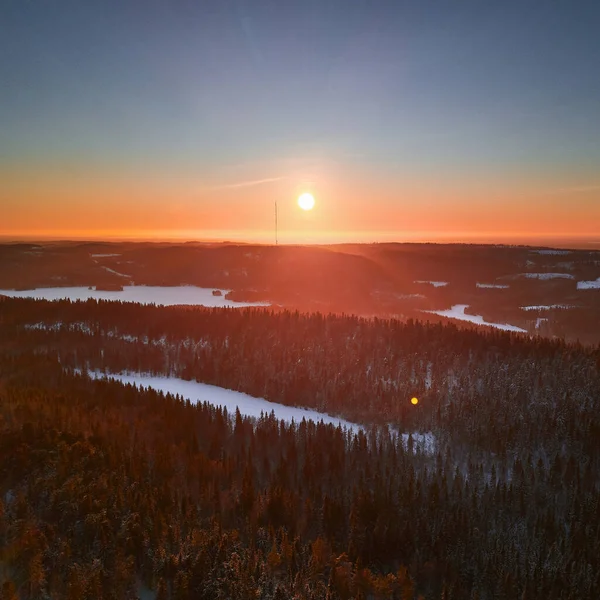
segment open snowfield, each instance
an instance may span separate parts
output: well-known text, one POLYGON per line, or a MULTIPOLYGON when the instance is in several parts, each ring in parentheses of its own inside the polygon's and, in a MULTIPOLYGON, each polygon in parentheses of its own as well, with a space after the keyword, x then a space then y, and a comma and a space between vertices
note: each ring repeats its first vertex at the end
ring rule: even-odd
POLYGON ((475 324, 489 326, 508 331, 527 333, 527 331, 519 327, 507 324, 490 323, 485 321, 482 316, 465 314, 465 310, 469 305, 459 304, 453 306, 449 309, 436 311, 432 310, 424 310, 424 312, 430 313, 445 317, 469 322, 475 324))
MULTIPOLYGON (((179 378, 136 373, 120 374, 106 374, 96 371, 89 371, 88 375, 93 379, 104 378, 114 379, 125 384, 133 384, 165 393, 179 396, 195 404, 199 402, 207 402, 216 406, 226 407, 230 416, 234 416, 237 407, 244 416, 260 418, 261 413, 267 415, 273 412, 278 420, 282 420, 289 423, 293 420, 298 423, 305 419, 341 427, 355 433, 366 430, 362 425, 350 422, 346 420, 313 410, 285 405, 250 396, 244 393, 194 381, 187 381, 179 378)), ((419 451, 425 454, 434 454, 436 445, 435 436, 430 432, 425 433, 401 433, 403 445, 408 450, 409 436, 412 435, 413 451, 419 451)), ((390 433, 395 436, 399 435, 398 431, 390 426, 390 433)))
POLYGON ((225 307, 238 308, 254 306, 269 306, 269 303, 255 302, 256 303, 230 301, 224 297, 229 290, 221 290, 222 296, 212 296, 213 288, 201 288, 194 286, 175 286, 171 287, 151 286, 124 286, 123 291, 103 291, 79 287, 40 288, 29 290, 0 290, 0 294, 12 297, 43 299, 47 300, 68 299, 72 301, 90 299, 107 300, 169 306, 176 305, 193 305, 209 307, 225 307))
POLYGON ((600 276, 598 279, 590 281, 581 281, 577 283, 577 289, 582 290, 596 289, 600 289, 600 276))

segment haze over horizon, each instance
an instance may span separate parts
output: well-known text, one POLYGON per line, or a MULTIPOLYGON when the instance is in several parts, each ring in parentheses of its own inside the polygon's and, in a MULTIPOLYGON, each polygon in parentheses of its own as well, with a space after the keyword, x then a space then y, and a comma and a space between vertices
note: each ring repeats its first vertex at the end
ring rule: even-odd
POLYGON ((227 239, 235 241, 273 241, 274 202, 278 204, 281 243, 326 243, 336 241, 479 241, 532 244, 564 240, 592 243, 600 240, 600 40, 600 5, 592 0, 547 2, 511 0, 501 3, 412 1, 310 0, 279 3, 268 0, 85 2, 54 0, 27 3, 7 0, 0 9, 0 214, 0 236, 6 239, 227 239), (314 210, 301 211, 295 201, 302 192, 311 192, 317 201, 314 210))

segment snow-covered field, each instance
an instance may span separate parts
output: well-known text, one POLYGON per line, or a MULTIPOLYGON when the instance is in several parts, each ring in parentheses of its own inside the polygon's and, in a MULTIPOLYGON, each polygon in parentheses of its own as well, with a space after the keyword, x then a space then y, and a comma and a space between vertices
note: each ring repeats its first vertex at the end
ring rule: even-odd
POLYGON ((433 281, 417 280, 413 282, 415 283, 422 284, 428 284, 433 286, 434 287, 444 287, 448 285, 448 282, 442 281, 433 281))
POLYGON ((445 317, 469 322, 475 324, 489 326, 508 331, 527 333, 527 331, 519 327, 507 324, 490 323, 485 321, 482 316, 465 314, 465 310, 469 305, 459 304, 457 305, 453 305, 450 309, 434 311, 435 310, 424 310, 424 312, 430 313, 445 317))
POLYGON ((97 299, 127 302, 134 302, 142 304, 154 304, 167 306, 178 305, 193 305, 211 307, 230 307, 269 306, 269 303, 259 302, 237 302, 229 300, 224 297, 229 290, 221 290, 223 296, 212 296, 213 288, 201 288, 193 286, 175 286, 171 287, 151 286, 124 286, 123 291, 103 291, 81 287, 38 288, 31 290, 0 290, 0 294, 12 297, 31 298, 51 300, 63 299, 78 300, 97 299))
POLYGON ((554 304, 556 305, 541 305, 521 306, 520 309, 526 311, 548 310, 555 309, 566 309, 577 308, 572 305, 554 304))
POLYGON ((98 258, 113 257, 117 257, 121 256, 121 254, 113 253, 108 253, 104 254, 91 254, 90 256, 93 258, 98 258))
POLYGON ((600 289, 600 276, 598 279, 590 281, 581 281, 577 283, 577 289, 582 290, 596 289, 600 289))
MULTIPOLYGON (((93 379, 110 378, 120 381, 125 384, 133 384, 165 393, 177 395, 195 404, 199 402, 207 402, 216 406, 226 407, 229 415, 234 416, 237 407, 242 415, 260 419, 261 414, 268 415, 273 411, 277 420, 282 420, 288 423, 292 421, 299 423, 304 419, 342 427, 356 434, 360 431, 366 431, 363 426, 346 420, 313 410, 285 405, 268 401, 262 398, 253 397, 247 394, 212 385, 165 376, 156 376, 145 374, 105 374, 98 371, 89 371, 88 375, 93 379)), ((408 450, 409 436, 412 435, 413 451, 419 451, 425 454, 434 454, 436 445, 435 435, 429 433, 401 433, 403 445, 408 450)), ((390 433, 395 436, 399 435, 398 431, 390 427, 390 433)))
POLYGON ((476 287, 478 288, 489 289, 507 289, 511 286, 504 284, 496 284, 480 283, 476 283, 476 287))
POLYGON ((526 273, 522 274, 527 278, 532 279, 546 280, 557 279, 574 279, 574 276, 572 274, 562 273, 526 273))

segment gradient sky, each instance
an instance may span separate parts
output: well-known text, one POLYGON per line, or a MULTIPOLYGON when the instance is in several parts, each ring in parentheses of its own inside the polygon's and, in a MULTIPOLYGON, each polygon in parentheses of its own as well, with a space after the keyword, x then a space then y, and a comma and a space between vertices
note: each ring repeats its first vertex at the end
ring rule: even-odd
POLYGON ((244 239, 271 239, 274 201, 278 201, 282 239, 306 241, 337 239, 537 239, 556 235, 600 238, 600 2, 596 0, 97 0, 1 0, 0 5, 0 235, 83 237, 221 237, 244 239), (302 191, 313 191, 318 205, 311 214, 302 213, 294 203, 302 191))

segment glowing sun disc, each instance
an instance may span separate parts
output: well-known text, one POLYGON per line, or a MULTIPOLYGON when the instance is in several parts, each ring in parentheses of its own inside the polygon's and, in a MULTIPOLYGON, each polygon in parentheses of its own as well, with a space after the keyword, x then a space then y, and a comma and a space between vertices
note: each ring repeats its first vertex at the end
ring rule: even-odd
POLYGON ((315 204, 314 197, 309 193, 304 193, 299 196, 298 201, 298 206, 302 209, 306 211, 312 210, 315 204))
POLYGON ((419 401, 418 398, 414 397, 411 399, 411 403, 414 405, 417 405, 419 401))

